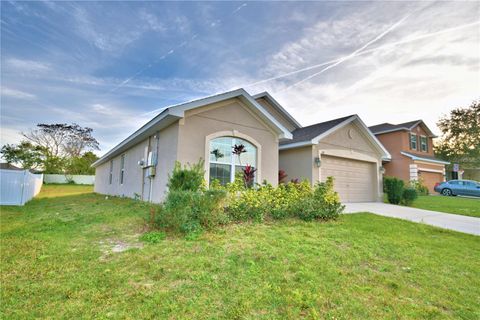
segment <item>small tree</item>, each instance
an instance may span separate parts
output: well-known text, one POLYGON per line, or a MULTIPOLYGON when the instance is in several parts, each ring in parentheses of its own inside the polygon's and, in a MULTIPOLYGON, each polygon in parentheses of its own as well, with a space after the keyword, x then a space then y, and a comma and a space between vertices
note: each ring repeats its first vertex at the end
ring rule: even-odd
POLYGON ((82 156, 70 158, 66 167, 66 172, 72 175, 91 175, 95 174, 95 169, 90 166, 99 158, 94 153, 89 151, 90 152, 85 152, 82 156))
POLYGON ((44 156, 44 150, 42 147, 34 145, 28 141, 22 141, 19 145, 9 144, 3 146, 0 152, 5 160, 9 163, 14 163, 20 165, 24 169, 35 169, 43 164, 44 156))
POLYGON ((79 157, 84 152, 90 150, 99 150, 99 143, 92 135, 93 129, 86 127, 82 127, 74 123, 72 124, 38 124, 36 129, 26 133, 22 133, 22 135, 35 144, 44 147, 48 151, 48 156, 55 157, 79 157))
POLYGON ((453 163, 459 163, 468 168, 480 167, 480 99, 473 102, 468 108, 457 108, 451 111, 448 116, 443 116, 436 124, 442 132, 441 140, 437 142, 434 149, 437 156, 453 163))

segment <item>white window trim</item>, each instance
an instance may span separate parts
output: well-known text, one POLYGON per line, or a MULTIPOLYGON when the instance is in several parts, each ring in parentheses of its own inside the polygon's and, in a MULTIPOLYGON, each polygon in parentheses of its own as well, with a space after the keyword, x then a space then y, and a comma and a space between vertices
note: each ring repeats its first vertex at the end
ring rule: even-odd
MULTIPOLYGON (((230 131, 220 131, 206 136, 205 141, 205 164, 204 168, 205 174, 205 180, 209 185, 210 178, 210 141, 217 138, 224 137, 228 137, 237 138, 245 140, 251 144, 256 148, 256 181, 262 181, 262 176, 261 153, 262 151, 261 146, 256 140, 251 137, 236 130, 232 130, 230 131)), ((233 169, 233 180, 235 175, 235 171, 233 169)), ((233 162, 235 161, 235 157, 231 157, 233 162)), ((220 162, 212 161, 211 163, 218 163, 220 162)), ((225 163, 219 163, 222 164, 227 164, 225 163)), ((232 177, 232 171, 231 174, 232 177)))
POLYGON ((427 136, 421 135, 420 138, 420 151, 424 152, 428 152, 428 140, 427 136), (423 150, 422 139, 423 138, 425 138, 425 150, 423 150))
POLYGON ((410 149, 413 150, 417 150, 418 152, 418 135, 414 133, 410 133, 409 139, 410 149), (415 136, 415 148, 412 147, 412 137, 415 136))
MULTIPOLYGON (((215 161, 210 160, 210 163, 225 165, 229 165, 230 167, 230 182, 233 182, 235 179, 237 163, 236 162, 237 156, 232 154, 230 158, 230 163, 215 161)), ((251 143, 247 140, 242 138, 230 136, 222 136, 225 137, 231 138, 232 143, 231 147, 235 146, 239 142, 245 141, 251 143), (237 139, 242 141, 237 141, 237 139)), ((247 163, 239 165, 237 165, 243 167, 247 165, 247 163)), ((211 140, 210 141, 209 146, 210 148, 210 143, 217 138, 215 138, 211 140)), ((257 180, 257 175, 255 175, 255 183, 257 180)), ((252 144, 255 148, 256 148, 256 146, 252 144)), ((256 168, 256 165, 253 167, 256 168)), ((218 138, 222 138, 222 137, 218 137, 218 138)))

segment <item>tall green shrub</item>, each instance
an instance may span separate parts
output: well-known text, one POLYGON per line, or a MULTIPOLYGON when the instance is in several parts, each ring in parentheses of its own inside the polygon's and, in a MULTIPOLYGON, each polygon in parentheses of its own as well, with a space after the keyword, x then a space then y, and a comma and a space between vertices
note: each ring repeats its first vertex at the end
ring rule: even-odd
POLYGON ((317 183, 314 188, 312 197, 307 198, 302 201, 297 203, 297 209, 296 214, 300 219, 308 221, 321 219, 326 220, 338 218, 339 214, 344 210, 345 206, 341 204, 338 193, 333 190, 334 181, 333 177, 328 177, 326 181, 327 182, 317 183))
POLYGON ((169 179, 168 186, 169 190, 174 191, 180 190, 187 191, 199 191, 202 187, 204 183, 204 161, 200 160, 197 164, 189 164, 182 166, 178 160, 175 164, 174 169, 171 175, 169 175, 169 179))
POLYGON ((384 177, 384 191, 387 195, 388 202, 392 204, 399 204, 401 201, 403 196, 404 184, 403 180, 393 177, 384 177))
POLYGON ((403 190, 402 199, 402 203, 405 205, 409 206, 417 199, 418 195, 418 194, 415 188, 413 188, 409 187, 411 188, 406 188, 403 190))

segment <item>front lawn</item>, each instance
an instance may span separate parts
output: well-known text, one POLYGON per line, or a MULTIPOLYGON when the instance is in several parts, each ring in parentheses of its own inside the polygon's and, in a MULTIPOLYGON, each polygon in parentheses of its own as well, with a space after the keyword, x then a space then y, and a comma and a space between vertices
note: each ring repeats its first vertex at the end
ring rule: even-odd
POLYGON ((412 206, 417 208, 436 211, 475 217, 480 217, 480 199, 460 197, 431 196, 420 196, 415 201, 412 206))
POLYGON ((234 224, 215 232, 205 233, 194 241, 170 235, 158 244, 144 244, 137 239, 145 229, 144 218, 148 217, 148 204, 136 201, 92 194, 83 187, 70 186, 66 189, 45 185, 40 196, 23 207, 1 207, 0 239, 1 243, 1 292, 0 317, 6 319, 63 318, 141 319, 150 318, 189 319, 283 319, 287 318, 332 319, 436 318, 455 319, 479 319, 480 312, 480 242, 478 237, 439 229, 419 224, 367 214, 342 215, 338 221, 324 223, 290 220, 260 224, 234 224))

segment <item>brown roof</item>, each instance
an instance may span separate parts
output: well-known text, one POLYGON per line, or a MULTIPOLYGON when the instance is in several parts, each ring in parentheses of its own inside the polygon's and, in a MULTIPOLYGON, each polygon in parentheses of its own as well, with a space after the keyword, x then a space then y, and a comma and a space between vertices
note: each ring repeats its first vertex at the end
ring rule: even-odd
POLYGON ((23 170, 23 169, 9 163, 0 163, 0 169, 13 170, 23 170))

